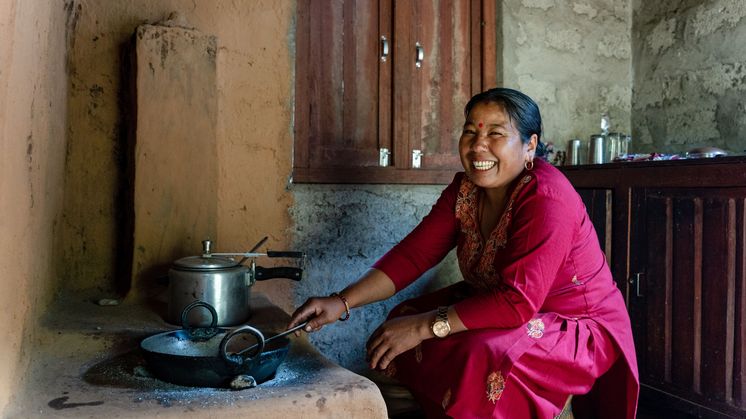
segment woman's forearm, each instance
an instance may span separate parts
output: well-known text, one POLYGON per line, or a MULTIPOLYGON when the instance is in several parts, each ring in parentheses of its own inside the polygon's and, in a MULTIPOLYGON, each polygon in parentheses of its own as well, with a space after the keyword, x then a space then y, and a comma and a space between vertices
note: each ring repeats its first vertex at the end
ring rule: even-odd
POLYGON ((384 300, 394 295, 396 291, 395 286, 393 282, 388 275, 378 269, 372 268, 363 275, 355 282, 344 289, 339 294, 345 298, 351 307, 359 307, 374 302, 384 300))
MULTIPOLYGON (((359 280, 345 288, 340 294, 346 299, 351 308, 358 307, 374 302, 384 300, 394 295, 396 291, 394 284, 387 274, 380 270, 372 268, 362 276, 359 280)), ((449 306, 448 318, 451 328, 451 333, 456 333, 461 332, 467 329, 459 317, 453 306, 449 306)), ((426 337, 434 337, 430 331, 430 326, 435 319, 437 310, 433 310, 426 314, 426 323, 424 329, 427 329, 426 337)))

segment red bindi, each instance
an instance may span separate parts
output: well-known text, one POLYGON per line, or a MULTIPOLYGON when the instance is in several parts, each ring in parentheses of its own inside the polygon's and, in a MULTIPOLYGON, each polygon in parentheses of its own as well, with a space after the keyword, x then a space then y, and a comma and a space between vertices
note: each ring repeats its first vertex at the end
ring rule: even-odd
POLYGON ((481 127, 479 128, 483 127, 483 123, 481 122, 479 122, 478 125, 478 127, 481 127))

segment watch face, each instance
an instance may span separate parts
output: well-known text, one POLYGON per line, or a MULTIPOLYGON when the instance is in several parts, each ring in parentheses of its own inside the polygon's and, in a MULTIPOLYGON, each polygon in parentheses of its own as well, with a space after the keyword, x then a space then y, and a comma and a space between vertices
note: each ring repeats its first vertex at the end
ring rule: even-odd
POLYGON ((450 325, 445 321, 438 321, 433 324, 432 329, 434 334, 438 337, 444 337, 448 335, 450 331, 450 325))

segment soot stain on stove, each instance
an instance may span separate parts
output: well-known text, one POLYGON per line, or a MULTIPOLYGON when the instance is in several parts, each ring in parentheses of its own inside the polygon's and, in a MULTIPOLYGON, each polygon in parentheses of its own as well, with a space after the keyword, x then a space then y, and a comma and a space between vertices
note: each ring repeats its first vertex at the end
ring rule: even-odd
POLYGON ((48 406, 56 410, 60 410, 70 408, 76 408, 84 406, 99 406, 105 403, 102 401, 97 401, 77 403, 68 403, 69 396, 64 396, 51 400, 48 404, 48 406))
POLYGON ((325 397, 321 397, 317 400, 316 405, 319 410, 320 411, 324 411, 325 407, 326 399, 325 397))

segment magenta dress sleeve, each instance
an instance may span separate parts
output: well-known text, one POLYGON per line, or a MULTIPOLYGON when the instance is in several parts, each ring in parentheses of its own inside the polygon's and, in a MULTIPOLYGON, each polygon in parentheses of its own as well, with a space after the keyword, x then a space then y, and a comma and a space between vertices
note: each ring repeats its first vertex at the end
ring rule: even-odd
POLYGON ((455 215, 455 204, 463 173, 458 173, 451 184, 444 190, 428 215, 424 217, 417 227, 373 265, 373 267, 386 273, 393 281, 397 291, 404 288, 443 259, 452 248, 456 245, 459 225, 455 215))
POLYGON ((577 218, 571 201, 560 196, 549 196, 536 193, 536 183, 530 188, 525 188, 516 201, 508 241, 505 249, 499 249, 495 262, 496 273, 501 277, 500 285, 489 291, 480 292, 455 304, 455 309, 465 326, 470 329, 489 328, 513 328, 524 324, 531 319, 542 305, 562 264, 570 252, 577 218))

